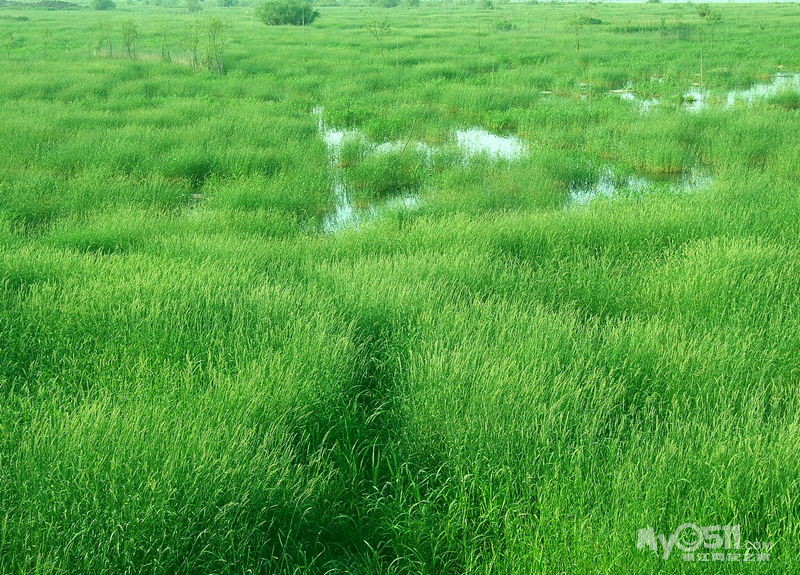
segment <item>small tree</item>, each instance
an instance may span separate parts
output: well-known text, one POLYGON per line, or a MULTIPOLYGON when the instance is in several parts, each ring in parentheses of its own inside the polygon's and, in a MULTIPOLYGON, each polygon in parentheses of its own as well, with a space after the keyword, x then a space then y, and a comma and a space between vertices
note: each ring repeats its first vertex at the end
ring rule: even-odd
POLYGON ((220 74, 224 73, 224 60, 223 56, 225 39, 224 38, 225 26, 223 22, 220 18, 215 17, 210 19, 205 28, 205 42, 203 47, 202 60, 202 67, 206 70, 220 74))
POLYGON ((107 57, 112 57, 113 53, 112 36, 112 32, 110 23, 105 17, 92 27, 92 48, 95 54, 98 55, 103 51, 105 51, 107 57))
POLYGON ((7 35, 4 42, 5 47, 7 56, 9 57, 14 49, 19 47, 24 43, 24 39, 16 35, 14 31, 10 31, 7 35))
POLYGON ((132 19, 126 19, 122 25, 122 41, 125 48, 130 59, 135 59, 135 48, 136 42, 139 36, 139 29, 137 23, 132 19))
POLYGON ((319 16, 319 12, 314 8, 309 0, 267 0, 256 9, 256 16, 264 23, 268 25, 292 25, 305 26, 311 24, 319 16))
POLYGON ((96 10, 110 10, 115 8, 116 6, 113 0, 90 0, 90 6, 96 10))
POLYGON ((199 0, 184 0, 184 6, 188 13, 195 13, 199 12, 201 8, 199 0))
POLYGON ((581 45, 581 34, 583 29, 584 23, 581 18, 577 17, 573 17, 568 23, 568 29, 574 33, 575 44, 577 52, 580 53, 581 45))
POLYGON ((704 85, 704 62, 705 44, 708 38, 709 42, 713 41, 711 34, 711 29, 722 21, 722 15, 719 10, 707 4, 702 4, 697 7, 697 14, 702 19, 703 25, 703 29, 701 32, 700 46, 701 50, 700 57, 700 82, 704 85))
POLYGON ((196 22, 191 24, 187 25, 186 32, 186 49, 189 55, 192 68, 197 69, 199 65, 199 57, 198 57, 201 38, 199 28, 196 22))
POLYGON ((166 24, 160 28, 159 32, 159 36, 161 43, 161 56, 162 62, 169 63, 172 61, 171 56, 168 45, 168 37, 169 29, 166 24))
POLYGON ((196 22, 189 25, 186 30, 186 48, 189 54, 191 66, 195 69, 204 70, 220 74, 224 73, 225 24, 221 18, 215 17, 205 22, 196 22))
POLYGON ((367 29, 378 44, 382 61, 386 63, 384 45, 383 41, 385 37, 391 30, 390 24, 386 21, 376 21, 367 25, 367 29))
POLYGON ((45 59, 48 59, 49 55, 49 51, 52 35, 52 27, 46 26, 43 32, 43 54, 45 59))

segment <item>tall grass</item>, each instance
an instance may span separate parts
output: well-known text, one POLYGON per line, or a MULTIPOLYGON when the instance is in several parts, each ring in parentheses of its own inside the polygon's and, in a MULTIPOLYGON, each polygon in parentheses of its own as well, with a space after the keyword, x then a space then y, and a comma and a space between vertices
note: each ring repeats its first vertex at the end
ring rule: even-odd
POLYGON ((90 49, 96 13, 3 8, 0 33, 25 38, 8 46, 0 84, 0 461, 0 573, 686 573, 790 573, 800 554, 797 455, 800 444, 798 377, 800 209, 797 192, 800 117, 787 96, 730 109, 715 104, 695 114, 682 108, 681 96, 696 82, 717 95, 800 67, 794 47, 800 31, 792 6, 719 6, 724 18, 701 45, 697 12, 691 5, 498 5, 494 11, 447 3, 411 8, 324 7, 313 27, 269 29, 253 21, 249 6, 205 9, 228 20, 226 75, 209 74, 180 64, 186 27, 197 19, 174 8, 129 4, 104 17, 113 31, 133 16, 141 29, 137 61, 99 56, 90 49), (636 549, 636 530, 650 526, 666 534, 684 523, 741 525, 744 539, 775 542, 770 561, 688 563, 636 549), (669 183, 696 169, 712 178, 710 185, 687 194, 656 188, 652 193, 570 205, 571 185, 595 181, 607 169, 669 183), (320 234, 320 223, 336 202, 332 188, 339 174, 363 205, 406 192, 422 197, 418 210, 393 212, 335 234, 320 234), (442 151, 431 162, 406 151, 374 155, 351 149, 334 174, 312 110, 321 105, 331 126, 362 131, 369 142, 423 142, 442 151), (453 130, 473 126, 522 138, 529 153, 518 161, 466 160, 453 146, 453 130), (662 103, 649 112, 606 92, 627 86, 662 103), (379 18, 390 21, 382 58, 367 27, 379 18), (171 64, 143 57, 160 51, 164 26, 176 57, 171 64), (583 28, 579 52, 569 21, 588 14, 603 23, 583 28))

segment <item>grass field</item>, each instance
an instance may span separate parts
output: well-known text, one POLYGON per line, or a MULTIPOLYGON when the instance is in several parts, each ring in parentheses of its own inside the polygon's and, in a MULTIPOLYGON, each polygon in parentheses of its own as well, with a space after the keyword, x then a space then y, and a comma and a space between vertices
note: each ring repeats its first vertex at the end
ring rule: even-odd
POLYGON ((800 561, 800 99, 792 83, 800 69, 800 8, 796 4, 716 5, 721 21, 713 23, 690 4, 586 5, 423 5, 418 8, 319 7, 321 17, 309 27, 267 27, 253 17, 253 6, 218 8, 208 4, 198 15, 178 7, 123 4, 108 12, 0 6, 0 573, 389 574, 791 573, 800 561), (669 535, 683 524, 741 526, 742 540, 773 543, 768 561, 685 562, 676 548, 669 559, 636 545, 640 528, 669 535), (457 130, 486 129, 495 145, 516 145, 517 156, 465 151, 457 130), (204 70, 202 64, 209 24, 223 22, 224 73, 204 70), (120 30, 131 20, 139 27, 133 58, 123 46, 120 30), (326 227, 333 211, 354 210, 363 216, 326 227))

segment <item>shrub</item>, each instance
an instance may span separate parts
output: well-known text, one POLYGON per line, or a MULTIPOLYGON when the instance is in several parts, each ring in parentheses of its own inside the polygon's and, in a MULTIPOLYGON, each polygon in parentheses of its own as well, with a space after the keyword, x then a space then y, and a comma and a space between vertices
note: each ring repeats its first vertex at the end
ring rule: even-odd
POLYGON ((499 31, 513 31, 517 28, 515 23, 509 18, 507 17, 495 23, 495 29, 499 31))
POLYGON ((107 10, 114 9, 116 6, 113 0, 90 0, 90 6, 96 10, 107 10))
POLYGON ((697 14, 705 21, 710 24, 715 24, 720 22, 722 18, 721 13, 719 10, 713 7, 708 4, 702 4, 697 7, 697 14))
POLYGON ((304 0, 267 0, 258 7, 256 14, 261 21, 268 25, 309 25, 319 16, 319 12, 313 8, 311 2, 304 0))

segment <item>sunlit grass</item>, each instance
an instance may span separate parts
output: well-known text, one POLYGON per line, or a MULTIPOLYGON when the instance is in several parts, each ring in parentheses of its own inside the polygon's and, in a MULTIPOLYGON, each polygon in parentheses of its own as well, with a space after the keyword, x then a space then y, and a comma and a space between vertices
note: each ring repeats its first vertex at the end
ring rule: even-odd
POLYGON ((109 14, 2 8, 3 60, 0 87, 0 573, 38 573, 685 573, 688 563, 636 549, 636 530, 650 525, 667 534, 683 523, 741 525, 745 539, 775 542, 772 560, 758 565, 712 562, 690 566, 698 573, 789 573, 798 556, 798 368, 800 222, 798 116, 792 92, 726 109, 724 94, 799 68, 800 27, 792 5, 720 5, 722 21, 708 30, 691 5, 498 5, 492 10, 461 4, 424 4, 419 8, 320 7, 321 17, 309 28, 269 28, 253 20, 251 7, 205 7, 198 17, 176 6, 121 5, 109 14), (218 15, 228 24, 224 76, 196 70, 182 63, 188 25, 218 15), (410 193, 420 198, 416 209, 389 212, 335 233, 320 233, 340 177, 360 207, 410 193), (527 153, 512 161, 466 156, 454 145, 455 130, 474 127, 521 138, 527 153), (572 205, 569 192, 609 171, 658 183, 649 191, 572 205), (362 134, 333 164, 312 110, 319 105, 329 126, 362 134), (141 28, 137 62, 122 56, 118 27, 133 16, 141 28), (114 29, 114 59, 91 49, 92 28, 103 18, 114 29), (694 114, 680 100, 695 84, 714 93, 711 105, 694 114), (649 112, 608 92, 625 87, 661 103, 649 112), (671 184, 696 170, 709 184, 683 193, 671 184), (602 21, 578 29, 580 50, 568 22, 581 15, 602 21), (383 19, 390 24, 381 48, 367 26, 383 19), (165 29, 173 63, 158 61, 165 29))

